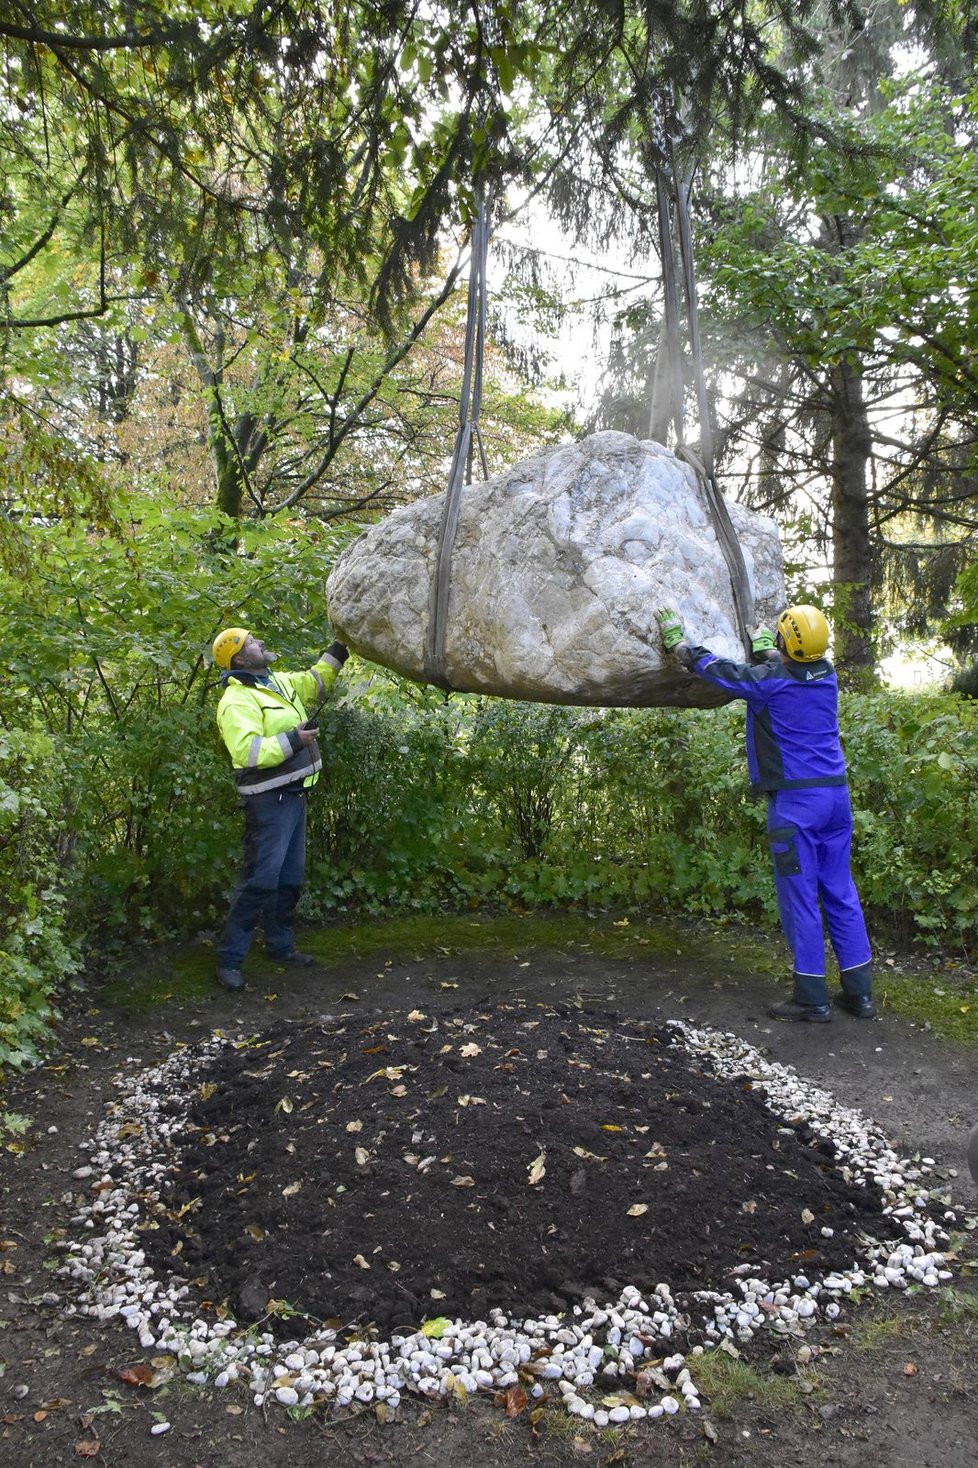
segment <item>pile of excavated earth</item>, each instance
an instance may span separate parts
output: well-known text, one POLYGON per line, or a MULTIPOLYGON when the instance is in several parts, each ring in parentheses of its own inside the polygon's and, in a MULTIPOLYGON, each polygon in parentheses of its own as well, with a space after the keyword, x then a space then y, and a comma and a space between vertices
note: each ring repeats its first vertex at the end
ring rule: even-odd
POLYGON ((118 1093, 75 1175, 89 1199, 73 1219, 60 1273, 68 1313, 126 1320, 147 1353, 171 1352, 191 1382, 246 1388, 258 1404, 397 1407, 406 1392, 434 1398, 486 1391, 562 1399, 569 1411, 602 1425, 700 1407, 689 1359, 720 1343, 748 1352, 759 1337, 803 1335, 807 1321, 832 1319, 864 1288, 936 1287, 951 1277, 943 1256, 955 1215, 926 1185, 931 1162, 900 1160, 874 1125, 732 1035, 569 1007, 488 1003, 435 1019, 418 1010, 282 1024, 250 1038, 209 1040, 152 1070, 118 1079, 118 1093))

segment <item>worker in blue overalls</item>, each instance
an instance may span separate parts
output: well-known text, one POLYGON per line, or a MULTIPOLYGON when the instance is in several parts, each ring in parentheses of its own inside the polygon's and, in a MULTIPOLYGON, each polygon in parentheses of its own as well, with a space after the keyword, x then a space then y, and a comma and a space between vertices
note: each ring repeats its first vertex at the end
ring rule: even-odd
POLYGON ((838 687, 834 668, 825 656, 829 637, 828 624, 820 609, 805 605, 789 607, 778 618, 776 636, 766 627, 757 627, 751 643, 757 662, 742 665, 687 642, 681 620, 667 607, 655 613, 663 644, 694 675, 747 702, 747 763, 752 786, 768 796, 768 829, 781 922, 794 959, 794 997, 770 1007, 768 1013, 776 1019, 825 1023, 833 1018, 826 978, 822 912, 840 969, 842 987, 834 1002, 859 1018, 874 1018, 871 951, 860 901, 850 869, 852 815, 838 721, 838 687))

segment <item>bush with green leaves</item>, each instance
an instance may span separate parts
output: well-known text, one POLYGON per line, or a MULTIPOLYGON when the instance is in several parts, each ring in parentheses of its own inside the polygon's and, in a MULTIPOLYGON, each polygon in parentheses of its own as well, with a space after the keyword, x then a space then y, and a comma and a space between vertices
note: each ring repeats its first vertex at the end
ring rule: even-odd
POLYGON ((848 696, 844 703, 844 733, 855 807, 855 864, 862 897, 876 916, 877 929, 901 943, 916 938, 930 944, 953 945, 960 952, 973 951, 978 941, 978 887, 974 875, 978 828, 978 704, 957 694, 848 696))
POLYGON ((67 770, 52 740, 46 735, 16 730, 0 730, 0 1065, 20 1065, 37 1059, 55 1012, 52 1000, 57 985, 79 967, 79 944, 67 935, 62 871, 69 839, 63 815, 67 770))
POLYGON ((22 593, 5 598, 10 609, 0 625, 0 656, 8 674, 0 688, 0 727, 38 730, 50 736, 73 776, 63 795, 67 894, 73 930, 105 947, 124 945, 140 935, 193 932, 213 920, 236 861, 239 822, 233 783, 216 730, 217 674, 209 658, 209 644, 220 627, 234 623, 254 626, 281 651, 285 666, 311 662, 331 638, 322 609, 324 582, 343 534, 298 524, 266 522, 231 532, 218 516, 133 501, 131 523, 109 535, 66 522, 32 527, 32 558, 16 569, 22 593))

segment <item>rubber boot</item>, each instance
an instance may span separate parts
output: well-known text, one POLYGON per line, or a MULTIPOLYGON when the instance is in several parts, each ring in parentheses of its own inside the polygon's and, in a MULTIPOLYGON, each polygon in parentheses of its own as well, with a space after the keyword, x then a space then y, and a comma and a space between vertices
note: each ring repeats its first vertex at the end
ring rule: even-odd
POLYGON ((767 1012, 769 1016, 776 1019, 796 1022, 831 1023, 832 1011, 824 976, 795 973, 793 975, 793 997, 789 1000, 770 1006, 767 1012))
POLYGON ((871 960, 863 964, 841 971, 840 976, 842 987, 834 997, 836 1005, 858 1018, 875 1018, 878 1012, 872 994, 872 964, 871 960))

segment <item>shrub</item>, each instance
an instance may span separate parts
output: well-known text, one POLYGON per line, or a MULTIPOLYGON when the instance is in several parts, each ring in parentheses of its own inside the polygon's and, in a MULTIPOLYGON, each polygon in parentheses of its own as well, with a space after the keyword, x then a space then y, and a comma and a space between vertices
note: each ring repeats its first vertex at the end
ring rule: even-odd
POLYGON ((61 879, 66 829, 61 812, 65 787, 65 768, 52 741, 44 735, 20 730, 0 731, 0 1064, 21 1065, 36 1058, 55 1012, 51 1000, 57 984, 78 968, 78 944, 67 940, 65 928, 65 899, 61 879))

